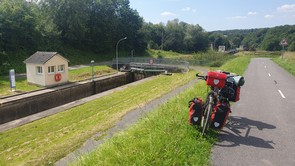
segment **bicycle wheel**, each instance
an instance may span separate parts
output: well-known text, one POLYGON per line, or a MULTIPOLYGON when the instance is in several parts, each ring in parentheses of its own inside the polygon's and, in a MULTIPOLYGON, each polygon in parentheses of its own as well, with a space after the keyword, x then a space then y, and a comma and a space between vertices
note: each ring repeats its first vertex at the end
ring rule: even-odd
POLYGON ((203 115, 202 118, 201 125, 202 131, 201 135, 203 136, 206 132, 208 129, 210 125, 210 118, 212 111, 212 106, 213 104, 212 99, 213 101, 212 96, 209 96, 209 102, 205 109, 204 113, 204 117, 203 115))

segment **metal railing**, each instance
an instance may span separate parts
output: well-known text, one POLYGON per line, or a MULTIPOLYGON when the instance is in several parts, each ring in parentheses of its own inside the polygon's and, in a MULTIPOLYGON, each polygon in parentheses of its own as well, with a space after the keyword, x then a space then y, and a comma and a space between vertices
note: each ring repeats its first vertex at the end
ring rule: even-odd
MULTIPOLYGON (((175 59, 159 58, 151 58, 133 57, 121 57, 123 58, 118 58, 118 64, 142 64, 164 66, 173 66, 179 68, 184 70, 182 71, 188 71, 189 69, 189 62, 175 59)), ((112 64, 116 64, 116 59, 114 58, 112 62, 114 63, 112 64)))

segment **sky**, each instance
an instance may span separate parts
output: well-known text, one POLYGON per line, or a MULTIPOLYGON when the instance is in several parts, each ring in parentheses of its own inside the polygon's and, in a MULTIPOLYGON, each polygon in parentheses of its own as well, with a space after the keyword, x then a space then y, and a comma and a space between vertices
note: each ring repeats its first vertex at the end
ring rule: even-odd
POLYGON ((273 27, 283 25, 295 25, 295 0, 206 0, 208 1, 202 0, 130 0, 130 7, 136 10, 139 14, 146 22, 150 22, 154 24, 162 23, 166 24, 168 20, 178 19, 181 21, 194 25, 199 24, 206 31, 242 29, 247 29, 273 27))

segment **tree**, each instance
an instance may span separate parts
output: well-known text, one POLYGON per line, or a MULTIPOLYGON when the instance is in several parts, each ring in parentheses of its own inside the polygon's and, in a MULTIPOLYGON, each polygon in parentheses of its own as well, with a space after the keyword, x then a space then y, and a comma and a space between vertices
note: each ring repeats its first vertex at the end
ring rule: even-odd
POLYGON ((184 30, 184 26, 187 24, 182 22, 180 24, 178 19, 175 19, 171 21, 168 21, 166 26, 164 42, 164 46, 165 50, 169 50, 176 51, 180 52, 184 50, 184 45, 183 41, 185 34, 184 30))
POLYGON ((119 22, 117 28, 117 37, 118 39, 123 37, 127 35, 128 39, 126 42, 126 48, 129 50, 135 49, 139 51, 144 51, 146 48, 146 43, 144 40, 144 36, 140 30, 143 25, 143 19, 141 18, 136 10, 130 8, 129 1, 130 0, 119 0, 118 3, 117 14, 119 22))
POLYGON ((49 15, 48 21, 53 23, 48 28, 52 30, 55 34, 59 35, 62 42, 66 45, 81 49, 90 49, 96 52, 109 52, 113 50, 118 39, 126 36, 129 38, 122 45, 123 48, 130 49, 136 48, 138 51, 146 49, 146 45, 143 38, 143 35, 140 30, 143 24, 143 20, 136 11, 130 8, 129 4, 129 0, 101 0, 97 1, 91 0, 42 0, 41 3, 43 15, 49 15))
POLYGON ((288 46, 288 50, 291 51, 295 51, 295 40, 291 42, 288 46))
POLYGON ((207 50, 208 44, 209 44, 208 35, 209 34, 205 33, 204 29, 198 25, 187 25, 185 29, 185 35, 184 39, 185 51, 192 52, 200 51, 204 51, 207 50))
POLYGON ((161 49, 164 47, 162 47, 163 45, 162 44, 165 31, 165 25, 161 23, 160 24, 144 23, 143 24, 141 31, 144 35, 146 42, 148 43, 148 47, 152 49, 161 49))
POLYGON ((118 10, 118 8, 117 10, 118 4, 113 1, 104 0, 100 1, 97 1, 93 2, 90 8, 90 13, 89 18, 87 24, 88 30, 86 36, 87 40, 86 41, 87 45, 88 45, 97 52, 107 52, 114 49, 113 48, 117 41, 117 33, 116 31, 119 23, 119 19, 117 15, 116 14, 118 10))
POLYGON ((87 27, 86 24, 89 18, 89 8, 88 8, 92 1, 90 0, 58 0, 60 1, 52 0, 43 0, 41 1, 42 9, 45 13, 50 15, 53 21, 57 28, 60 32, 60 36, 63 42, 67 44, 71 44, 75 46, 80 46, 81 44, 85 39, 85 35, 87 31, 87 27))
POLYGON ((0 29, 1 39, 0 46, 4 51, 15 50, 13 51, 20 50, 33 50, 37 48, 39 41, 40 34, 35 30, 36 24, 36 14, 32 8, 36 8, 36 4, 32 4, 27 2, 23 0, 2 0, 0 7, 0 29))

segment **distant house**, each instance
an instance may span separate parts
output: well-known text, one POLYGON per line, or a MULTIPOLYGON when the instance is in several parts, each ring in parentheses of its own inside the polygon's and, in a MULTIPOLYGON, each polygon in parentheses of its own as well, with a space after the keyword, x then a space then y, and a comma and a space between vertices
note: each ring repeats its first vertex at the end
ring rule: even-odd
POLYGON ((40 52, 38 51, 31 56, 23 62, 26 64, 27 78, 28 83, 30 83, 43 86, 52 86, 60 84, 63 84, 68 82, 68 64, 69 60, 68 60, 56 52, 40 52))
POLYGON ((219 46, 218 48, 218 52, 225 52, 225 46, 219 46))

